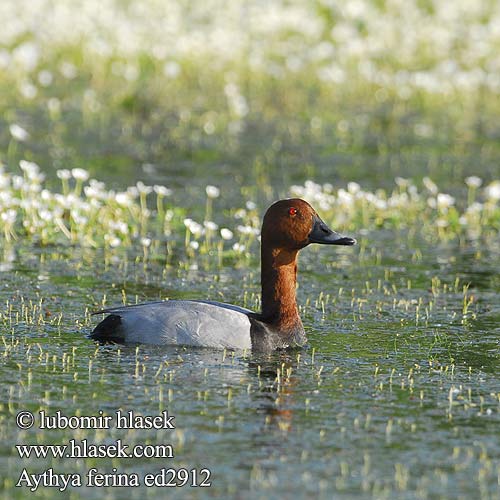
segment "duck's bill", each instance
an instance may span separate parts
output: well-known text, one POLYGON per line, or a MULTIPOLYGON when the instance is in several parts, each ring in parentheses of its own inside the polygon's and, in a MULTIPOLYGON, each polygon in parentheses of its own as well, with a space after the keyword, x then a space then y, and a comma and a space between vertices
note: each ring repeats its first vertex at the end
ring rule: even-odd
POLYGON ((327 244, 338 245, 346 245, 348 246, 356 244, 356 240, 352 238, 344 236, 330 229, 320 218, 316 216, 313 222, 313 228, 309 236, 309 243, 327 244))

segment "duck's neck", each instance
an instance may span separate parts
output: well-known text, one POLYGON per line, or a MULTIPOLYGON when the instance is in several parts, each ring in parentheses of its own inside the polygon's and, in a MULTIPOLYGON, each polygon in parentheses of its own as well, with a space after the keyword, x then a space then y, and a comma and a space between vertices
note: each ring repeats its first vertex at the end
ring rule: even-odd
POLYGON ((303 331, 296 301, 296 283, 298 251, 273 248, 267 248, 263 246, 261 251, 262 315, 262 320, 283 332, 298 330, 303 331))

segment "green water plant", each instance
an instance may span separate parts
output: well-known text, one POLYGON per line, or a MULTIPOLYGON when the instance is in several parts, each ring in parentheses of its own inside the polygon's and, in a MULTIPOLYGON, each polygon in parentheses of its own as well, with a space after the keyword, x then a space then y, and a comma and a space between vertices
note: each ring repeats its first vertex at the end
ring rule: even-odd
MULTIPOLYGON (((73 245, 117 251, 129 248, 139 248, 145 262, 153 256, 179 251, 189 260, 217 258, 220 263, 225 257, 246 255, 259 237, 260 216, 256 204, 249 200, 222 217, 222 226, 213 221, 213 206, 220 191, 214 186, 206 186, 206 209, 203 221, 198 222, 191 217, 185 217, 185 210, 175 204, 176 197, 181 195, 164 186, 148 186, 140 182, 121 191, 107 189, 104 183, 90 178, 88 172, 80 168, 57 171, 61 182, 60 190, 50 189, 46 184, 44 174, 36 163, 23 160, 20 164, 20 174, 12 174, 4 167, 0 167, 0 237, 6 244, 13 244, 21 238, 39 245, 73 245)), ((361 233, 376 228, 407 231, 431 239, 444 241, 456 238, 476 239, 497 237, 500 226, 500 181, 496 180, 481 188, 476 180, 472 189, 468 179, 469 189, 461 200, 441 191, 429 178, 424 179, 424 187, 420 190, 411 180, 397 178, 392 193, 381 189, 373 192, 363 190, 359 184, 350 181, 345 188, 336 188, 330 184, 321 185, 311 180, 290 187, 290 195, 306 199, 319 209, 324 217, 336 227, 344 228, 361 233)))

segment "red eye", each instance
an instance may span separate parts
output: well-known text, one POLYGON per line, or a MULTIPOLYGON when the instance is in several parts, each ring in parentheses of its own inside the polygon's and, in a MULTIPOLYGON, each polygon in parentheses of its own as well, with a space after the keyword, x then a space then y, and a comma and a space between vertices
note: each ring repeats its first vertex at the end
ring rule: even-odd
POLYGON ((298 212, 296 208, 294 207, 290 207, 288 211, 289 215, 291 216, 295 216, 297 213, 298 212))

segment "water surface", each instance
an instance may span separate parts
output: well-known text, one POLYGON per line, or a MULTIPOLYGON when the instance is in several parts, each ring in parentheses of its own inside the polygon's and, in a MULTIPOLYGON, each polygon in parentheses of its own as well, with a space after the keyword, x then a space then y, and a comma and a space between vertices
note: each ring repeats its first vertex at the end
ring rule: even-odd
MULTIPOLYGON (((98 251, 42 249, 18 252, 8 271, 2 273, 2 349, 1 466, 4 490, 10 498, 24 498, 28 490, 11 487, 24 468, 33 473, 53 468, 55 472, 86 474, 93 466, 102 472, 135 473, 142 477, 163 467, 208 468, 211 472, 211 488, 127 488, 67 488, 64 497, 117 498, 156 498, 160 493, 182 498, 285 498, 315 496, 321 498, 437 498, 497 498, 500 466, 498 348, 499 248, 483 245, 480 258, 475 248, 456 244, 420 246, 421 256, 415 258, 415 244, 404 236, 374 234, 361 238, 358 248, 310 248, 302 251, 298 297, 310 343, 305 349, 266 356, 177 347, 98 346, 84 337, 99 320, 86 314, 105 299, 107 304, 121 304, 123 288, 129 301, 197 297, 223 300, 252 307, 258 303, 258 261, 240 267, 227 266, 187 271, 153 262, 145 265, 131 258, 106 264, 98 251), (19 410, 41 411, 54 414, 58 409, 67 415, 113 415, 118 409, 156 416, 164 410, 175 416, 176 430, 18 430, 14 420, 19 410), (176 457, 168 459, 19 459, 14 444, 65 444, 72 438, 102 444, 122 439, 127 444, 172 444, 176 457), (464 284, 469 284, 466 294, 475 298, 464 315, 464 284)), ((36 497, 53 499, 53 489, 39 488, 36 497)))

